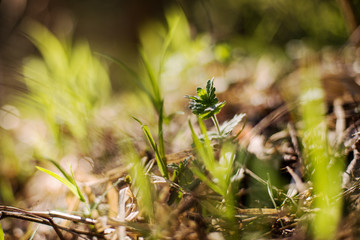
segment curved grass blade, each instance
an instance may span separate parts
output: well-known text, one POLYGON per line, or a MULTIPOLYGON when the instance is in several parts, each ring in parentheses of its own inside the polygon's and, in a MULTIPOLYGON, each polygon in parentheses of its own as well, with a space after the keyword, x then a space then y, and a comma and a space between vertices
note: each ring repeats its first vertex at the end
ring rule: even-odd
POLYGON ((162 156, 158 147, 152 135, 148 126, 143 124, 140 120, 133 116, 132 116, 134 120, 135 120, 140 124, 147 139, 149 143, 155 154, 155 158, 157 162, 159 169, 161 173, 164 178, 168 179, 168 171, 167 167, 166 158, 162 156))
POLYGON ((47 169, 37 166, 36 167, 37 169, 48 174, 58 180, 62 183, 76 196, 81 200, 79 201, 85 202, 85 199, 79 190, 77 186, 65 178, 60 176, 57 174, 47 169))
POLYGON ((48 161, 49 161, 62 173, 65 178, 73 184, 75 185, 76 183, 74 180, 57 162, 51 159, 48 159, 48 161))

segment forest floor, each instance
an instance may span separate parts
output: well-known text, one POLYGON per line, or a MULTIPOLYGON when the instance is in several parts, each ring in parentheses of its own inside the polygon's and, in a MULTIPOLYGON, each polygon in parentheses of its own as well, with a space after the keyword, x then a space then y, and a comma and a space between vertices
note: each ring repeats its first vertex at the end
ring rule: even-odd
MULTIPOLYGON (((90 131, 91 146, 87 156, 76 153, 62 160, 73 165, 73 173, 66 167, 54 166, 50 169, 59 175, 49 176, 40 170, 27 182, 19 194, 23 196, 16 207, 0 205, 1 226, 7 239, 210 239, 357 239, 360 234, 360 195, 358 190, 360 173, 359 107, 360 87, 358 83, 360 56, 357 47, 348 45, 340 52, 323 52, 298 61, 291 70, 275 81, 269 77, 271 70, 261 65, 257 77, 245 77, 228 84, 215 94, 220 101, 226 101, 225 106, 216 115, 221 127, 230 127, 229 135, 222 138, 210 120, 205 120, 203 126, 188 109, 188 99, 178 99, 186 114, 173 116, 169 124, 164 124, 165 166, 161 166, 161 140, 158 134, 152 144, 147 126, 134 120, 131 126, 124 124, 132 133, 128 139, 114 126, 118 123, 103 127, 101 134, 90 131), (320 116, 319 124, 314 127, 318 135, 312 135, 306 123, 316 116, 320 116), (329 212, 323 216, 333 219, 324 222, 335 226, 324 226, 315 219, 322 214, 322 207, 329 212), (315 154, 325 154, 325 165, 318 164, 315 154), (310 92, 301 84, 309 78, 310 92), (322 187, 316 176, 327 180, 322 187), (311 102, 309 113, 307 109, 306 100, 311 102), (308 141, 318 141, 314 148, 308 141), (323 106, 324 114, 315 111, 323 106), (129 140, 134 146, 124 145, 129 140), (233 125, 229 124, 230 119, 235 119, 233 125), (319 150, 317 144, 324 145, 319 150)), ((120 113, 120 106, 113 104, 102 110, 98 121, 109 118, 107 108, 120 113)), ((195 95, 195 86, 191 85, 192 90, 186 94, 195 95)), ((237 70, 235 65, 225 71, 237 70)), ((215 76, 215 87, 218 82, 215 76)), ((201 87, 205 87, 205 80, 201 87)))

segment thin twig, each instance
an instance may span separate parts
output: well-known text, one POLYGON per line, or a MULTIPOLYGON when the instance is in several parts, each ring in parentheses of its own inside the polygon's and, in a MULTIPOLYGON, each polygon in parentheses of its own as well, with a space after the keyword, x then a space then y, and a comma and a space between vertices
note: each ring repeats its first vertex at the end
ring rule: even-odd
POLYGON ((53 221, 51 218, 49 219, 48 220, 50 224, 53 228, 55 231, 57 235, 60 239, 61 240, 65 240, 64 236, 63 235, 57 226, 53 221))
POLYGON ((85 218, 80 216, 67 214, 65 213, 54 211, 31 211, 32 214, 36 214, 37 216, 41 216, 51 218, 59 218, 69 220, 75 222, 81 222, 85 224, 94 225, 96 224, 96 220, 89 218, 85 218))
POLYGON ((296 168, 299 172, 302 178, 304 175, 304 163, 301 152, 300 151, 299 143, 297 137, 296 130, 293 124, 289 122, 288 124, 288 128, 292 144, 293 144, 295 152, 297 155, 297 157, 298 159, 296 168))
POLYGON ((301 193, 303 192, 307 189, 306 186, 299 176, 288 166, 286 166, 287 171, 288 171, 292 178, 295 183, 297 190, 301 193))
POLYGON ((66 231, 79 237, 82 237, 79 235, 94 236, 98 237, 103 238, 105 234, 82 231, 74 229, 61 226, 53 222, 53 218, 58 218, 72 221, 76 222, 80 222, 89 225, 94 225, 96 222, 96 220, 88 218, 84 218, 79 216, 62 213, 54 211, 28 211, 20 208, 9 206, 0 205, 0 220, 8 217, 15 218, 46 225, 53 227, 60 239, 65 239, 61 234, 60 230, 66 231))

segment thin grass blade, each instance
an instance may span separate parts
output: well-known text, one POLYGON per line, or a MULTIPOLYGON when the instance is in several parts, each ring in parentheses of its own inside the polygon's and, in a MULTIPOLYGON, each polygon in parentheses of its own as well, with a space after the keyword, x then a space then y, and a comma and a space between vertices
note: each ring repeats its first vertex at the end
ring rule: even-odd
POLYGON ((150 83, 152 89, 151 100, 158 114, 160 114, 160 111, 162 107, 162 99, 159 86, 159 82, 157 78, 155 76, 154 72, 146 55, 142 49, 140 49, 139 52, 148 76, 150 83))
POLYGON ((65 178, 73 184, 75 185, 76 184, 74 180, 60 165, 60 164, 55 161, 51 159, 47 159, 63 174, 63 175, 65 178))
POLYGON ((157 162, 159 169, 163 177, 167 178, 168 180, 168 171, 167 167, 166 158, 161 156, 161 154, 157 145, 152 135, 148 126, 143 124, 138 118, 134 117, 132 118, 137 121, 140 125, 141 124, 143 131, 149 143, 155 154, 155 158, 157 162))
POLYGON ((80 201, 85 202, 85 199, 82 193, 81 192, 79 187, 75 180, 74 174, 72 168, 71 164, 70 167, 70 168, 72 179, 73 184, 76 188, 76 190, 78 194, 80 201))
POLYGON ((203 182, 207 185, 214 191, 222 196, 224 196, 226 193, 217 185, 210 180, 209 179, 209 178, 196 167, 192 167, 191 169, 196 176, 203 182))
POLYGON ((57 174, 51 171, 38 166, 36 166, 37 169, 48 174, 58 180, 62 183, 76 196, 80 199, 81 199, 81 197, 78 192, 76 186, 71 182, 65 178, 60 176, 57 174))

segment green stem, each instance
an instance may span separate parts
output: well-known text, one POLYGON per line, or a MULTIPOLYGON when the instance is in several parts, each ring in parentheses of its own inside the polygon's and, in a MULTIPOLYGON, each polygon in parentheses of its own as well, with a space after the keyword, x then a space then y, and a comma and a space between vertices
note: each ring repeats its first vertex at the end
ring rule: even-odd
POLYGON ((213 120, 214 124, 215 125, 218 132, 219 136, 221 135, 221 131, 220 130, 218 121, 215 115, 214 115, 210 118, 213 120))

